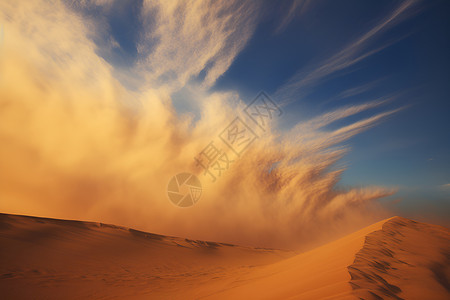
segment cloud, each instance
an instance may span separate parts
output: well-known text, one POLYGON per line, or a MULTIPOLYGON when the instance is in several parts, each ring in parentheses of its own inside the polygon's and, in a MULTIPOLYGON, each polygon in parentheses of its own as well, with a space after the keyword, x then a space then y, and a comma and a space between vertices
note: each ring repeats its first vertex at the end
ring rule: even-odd
POLYGON ((140 53, 143 57, 140 67, 146 71, 146 78, 150 83, 167 86, 171 89, 178 89, 187 83, 191 78, 199 75, 204 71, 203 86, 209 87, 226 71, 240 51, 244 48, 255 29, 258 19, 259 2, 255 1, 164 1, 145 1, 142 16, 145 30, 146 34, 138 46, 140 53), (152 49, 151 53, 146 53, 147 49, 152 49), (156 41, 152 47, 148 46, 156 41))
POLYGON ((440 186, 441 189, 446 190, 450 190, 450 183, 448 184, 444 184, 440 186))
POLYGON ((287 10, 283 16, 281 21, 275 30, 275 34, 278 34, 284 31, 287 27, 295 18, 296 17, 300 16, 306 12, 313 2, 309 0, 293 0, 287 10))
POLYGON ((240 51, 244 48, 255 29, 259 20, 261 1, 216 1, 212 0, 166 1, 161 0, 139 1, 129 1, 115 0, 103 1, 85 0, 68 2, 68 6, 89 21, 89 35, 100 47, 97 52, 114 65, 121 65, 115 76, 122 76, 121 81, 137 89, 147 89, 157 86, 170 92, 175 92, 183 87, 191 80, 196 80, 202 88, 209 88, 226 71, 240 51), (125 31, 129 39, 122 45, 130 49, 119 48, 113 31, 125 31), (130 56, 126 63, 121 62, 124 56, 130 56), (112 27, 111 20, 120 22, 112 27), (126 76, 122 75, 126 71, 126 76))
POLYGON ((181 85, 212 61, 204 81, 208 85, 224 72, 251 34, 253 20, 240 20, 251 9, 243 4, 228 4, 220 9, 214 6, 209 12, 205 4, 195 1, 184 4, 172 2, 145 4, 145 15, 157 5, 159 18, 152 34, 161 38, 157 47, 135 71, 149 75, 148 87, 137 92, 125 88, 114 75, 114 67, 97 54, 97 46, 92 40, 90 23, 85 23, 83 17, 58 1, 0 1, 0 18, 7 34, 0 62, 0 74, 7 74, 0 82, 0 196, 0 210, 5 212, 99 221, 129 226, 152 232, 202 239, 272 247, 305 247, 319 240, 332 237, 342 230, 369 223, 384 213, 374 200, 396 192, 382 187, 346 188, 337 186, 344 168, 337 163, 348 150, 340 144, 395 112, 388 111, 331 131, 323 129, 326 124, 380 105, 379 101, 329 112, 297 126, 289 132, 280 132, 276 126, 264 135, 214 184, 205 179, 193 158, 231 121, 230 116, 245 116, 240 109, 245 106, 236 93, 199 93, 200 119, 194 122, 191 116, 177 114, 172 104, 170 87, 181 85), (187 209, 176 208, 167 200, 166 189, 169 179, 175 174, 188 171, 197 174, 202 180, 204 195, 194 207, 187 209), (176 76, 159 83, 161 76, 170 71, 176 72, 176 76), (207 38, 217 30, 214 46, 207 38), (141 103, 138 111, 130 109, 130 103, 141 103), (231 9, 239 11, 237 16, 231 13, 231 9), (166 20, 171 15, 179 18, 166 20), (241 41, 234 41, 241 34, 241 41))
POLYGON ((286 84, 277 90, 275 97, 280 100, 286 105, 301 98, 304 95, 309 92, 312 88, 331 75, 348 68, 388 47, 391 44, 386 44, 374 49, 369 50, 368 46, 377 36, 396 25, 401 21, 411 16, 415 11, 413 10, 418 2, 417 0, 407 0, 402 2, 378 23, 365 33, 326 60, 316 65, 311 67, 307 70, 301 70, 291 77, 286 84))
POLYGON ((356 96, 361 95, 371 90, 375 89, 380 83, 380 82, 385 80, 385 78, 381 79, 375 80, 371 82, 370 82, 354 87, 346 89, 339 93, 336 97, 332 98, 327 101, 325 101, 325 104, 333 101, 347 99, 356 96))

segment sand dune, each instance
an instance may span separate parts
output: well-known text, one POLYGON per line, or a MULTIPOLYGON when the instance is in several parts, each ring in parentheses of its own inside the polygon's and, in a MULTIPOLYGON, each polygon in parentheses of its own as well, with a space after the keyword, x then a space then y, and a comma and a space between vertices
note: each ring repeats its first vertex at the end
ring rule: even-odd
POLYGON ((348 268, 352 278, 351 283, 356 295, 364 299, 450 299, 450 231, 443 227, 416 222, 405 218, 396 217, 383 224, 382 230, 376 231, 368 235, 363 248, 357 253, 354 263, 348 268))
POLYGON ((163 236, 105 224, 0 214, 0 292, 3 299, 101 299, 106 298, 135 299, 356 299, 360 297, 364 299, 450 299, 448 280, 449 276, 450 243, 449 230, 442 227, 420 223, 397 217, 377 223, 329 244, 301 254, 289 251, 242 247, 220 243, 199 241, 163 236))

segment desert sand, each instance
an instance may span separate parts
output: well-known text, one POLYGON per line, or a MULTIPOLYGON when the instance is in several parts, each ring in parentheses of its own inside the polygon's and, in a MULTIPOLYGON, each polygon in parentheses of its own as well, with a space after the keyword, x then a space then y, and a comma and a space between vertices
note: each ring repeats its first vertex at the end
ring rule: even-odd
POLYGON ((197 241, 142 232, 127 228, 97 223, 0 214, 0 292, 3 299, 247 299, 450 299, 449 279, 450 275, 450 231, 443 227, 421 223, 398 217, 382 221, 320 247, 304 253, 290 251, 245 247, 213 242, 197 241))

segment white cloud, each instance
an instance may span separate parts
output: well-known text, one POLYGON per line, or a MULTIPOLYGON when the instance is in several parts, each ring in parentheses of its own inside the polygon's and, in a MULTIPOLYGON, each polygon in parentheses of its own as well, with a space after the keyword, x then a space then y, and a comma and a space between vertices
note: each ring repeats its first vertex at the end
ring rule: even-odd
POLYGON ((350 67, 367 58, 377 53, 386 48, 390 44, 386 44, 374 49, 368 50, 370 44, 378 35, 394 26, 403 20, 409 17, 414 13, 413 9, 418 0, 406 0, 400 4, 378 23, 365 33, 329 58, 318 64, 309 68, 308 70, 301 70, 288 80, 286 84, 277 90, 275 97, 280 100, 285 104, 298 100, 322 80, 335 73, 350 67))
POLYGON ((287 27, 296 17, 300 16, 305 13, 308 9, 310 5, 311 7, 312 1, 310 0, 293 0, 285 13, 282 17, 281 21, 275 30, 275 33, 278 34, 284 31, 287 27))
POLYGON ((143 58, 140 67, 146 71, 146 77, 150 83, 155 83, 175 89, 182 87, 193 76, 197 76, 202 70, 206 73, 202 84, 209 88, 229 67, 238 53, 244 48, 255 29, 258 19, 259 2, 255 1, 211 1, 207 0, 177 1, 162 1, 146 1, 142 14, 146 34, 139 44, 140 51, 143 58), (151 49, 151 53, 146 53, 147 49, 151 49))

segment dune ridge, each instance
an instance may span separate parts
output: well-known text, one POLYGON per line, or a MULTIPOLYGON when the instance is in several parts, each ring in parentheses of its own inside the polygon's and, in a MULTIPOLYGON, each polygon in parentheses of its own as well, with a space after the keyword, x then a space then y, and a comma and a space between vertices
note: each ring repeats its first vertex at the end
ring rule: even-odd
POLYGON ((253 248, 221 243, 194 240, 148 233, 124 227, 100 223, 0 214, 0 295, 6 299, 96 299, 101 298, 140 299, 195 298, 198 293, 196 286, 202 287, 202 293, 206 293, 211 289, 215 289, 215 280, 220 279, 223 283, 242 272, 260 265, 265 265, 292 256, 295 252, 262 248, 253 248))
POLYGON ((448 287, 450 238, 448 229, 397 217, 381 221, 330 243, 303 253, 270 249, 244 247, 235 245, 165 236, 102 223, 62 220, 16 215, 0 214, 0 294, 7 299, 232 299, 449 299, 450 293, 448 287))
POLYGON ((363 248, 357 253, 353 264, 348 267, 351 278, 350 283, 356 296, 363 299, 450 299, 450 230, 444 227, 422 223, 400 217, 394 217, 383 224, 382 229, 371 233, 366 236, 363 248))

